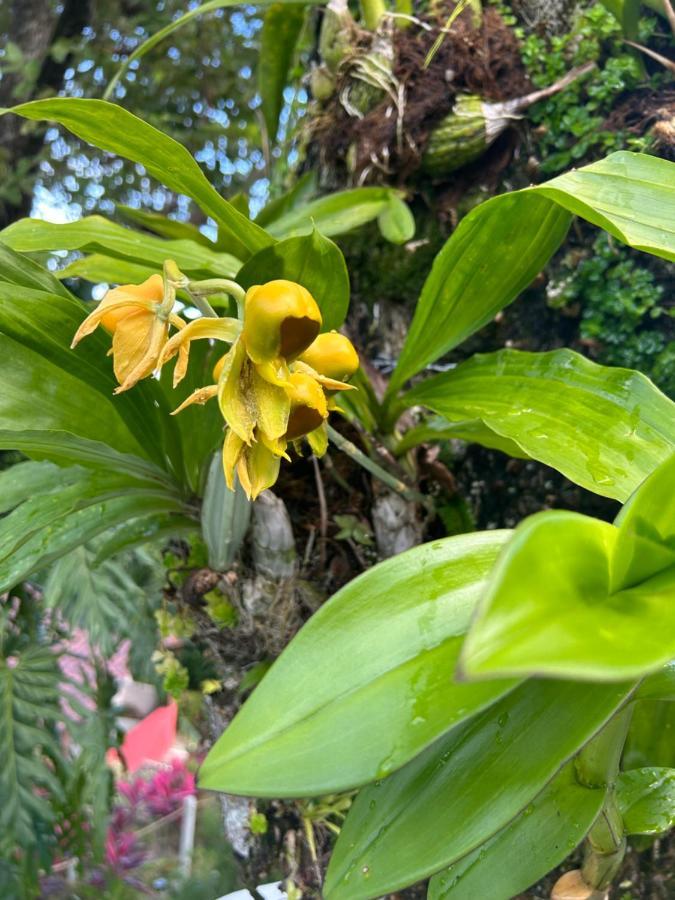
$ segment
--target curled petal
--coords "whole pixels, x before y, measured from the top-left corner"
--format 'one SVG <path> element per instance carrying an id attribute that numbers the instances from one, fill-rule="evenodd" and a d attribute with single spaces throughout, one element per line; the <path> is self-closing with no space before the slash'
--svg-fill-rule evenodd
<path id="1" fill-rule="evenodd" d="M 246 444 L 252 443 L 254 430 L 256 425 L 256 406 L 251 383 L 251 365 L 247 359 L 246 352 L 242 341 L 238 340 L 233 345 L 225 360 L 218 384 L 218 400 L 222 415 L 229 426 Z"/>
<path id="2" fill-rule="evenodd" d="M 171 415 L 177 414 L 190 405 L 194 404 L 203 405 L 217 395 L 218 386 L 214 384 L 197 389 L 188 396 L 176 409 L 172 411 Z"/>
<path id="3" fill-rule="evenodd" d="M 309 365 L 299 360 L 292 364 L 291 368 L 293 372 L 300 372 L 304 374 L 308 374 L 321 384 L 327 390 L 334 391 L 357 390 L 355 386 L 323 375 L 316 371 Z"/>
<path id="4" fill-rule="evenodd" d="M 121 311 L 126 309 L 129 315 L 139 312 L 154 312 L 156 304 L 148 300 L 137 298 L 130 297 L 107 304 L 102 301 L 96 309 L 85 318 L 77 330 L 71 343 L 71 349 L 75 347 L 82 339 L 92 333 L 102 321 L 105 316 L 116 310 Z"/>
<path id="5" fill-rule="evenodd" d="M 240 457 L 245 444 L 237 434 L 231 430 L 228 430 L 223 446 L 223 466 L 226 483 L 230 490 L 234 490 L 234 482 L 235 474 Z M 250 481 L 248 487 L 242 482 L 245 491 L 250 497 Z"/>
<path id="6" fill-rule="evenodd" d="M 328 445 L 328 432 L 326 422 L 323 422 L 318 428 L 306 435 L 307 440 L 315 457 L 321 457 L 326 453 Z"/>
<path id="7" fill-rule="evenodd" d="M 255 367 L 251 367 L 251 379 L 256 407 L 256 418 L 258 426 L 270 439 L 274 440 L 282 437 L 287 429 L 291 406 L 291 402 L 287 392 L 284 388 L 272 384 L 260 376 Z"/>
<path id="8" fill-rule="evenodd" d="M 237 468 L 241 483 L 249 498 L 254 500 L 266 489 L 272 486 L 278 478 L 280 466 L 280 458 L 269 450 L 262 442 L 257 442 L 251 447 L 246 447 L 243 451 L 238 463 Z"/>
<path id="9" fill-rule="evenodd" d="M 174 375 L 174 388 L 184 376 L 187 366 L 190 341 L 198 339 L 214 339 L 232 343 L 237 339 L 241 330 L 241 326 L 237 319 L 204 317 L 193 321 L 183 327 L 167 342 L 159 362 L 160 368 L 182 349 L 182 354 L 178 361 Z"/>
<path id="10" fill-rule="evenodd" d="M 260 441 L 275 455 L 285 459 L 290 462 L 291 459 L 287 451 L 287 442 L 283 437 L 275 439 L 271 438 L 262 431 L 259 428 L 256 433 L 256 437 Z"/>
<path id="11" fill-rule="evenodd" d="M 120 386 L 115 390 L 115 394 L 128 390 L 143 378 L 151 374 L 157 366 L 160 355 L 167 338 L 168 324 L 145 311 L 140 311 L 127 316 L 119 322 L 113 336 L 113 362 L 115 374 Z"/>

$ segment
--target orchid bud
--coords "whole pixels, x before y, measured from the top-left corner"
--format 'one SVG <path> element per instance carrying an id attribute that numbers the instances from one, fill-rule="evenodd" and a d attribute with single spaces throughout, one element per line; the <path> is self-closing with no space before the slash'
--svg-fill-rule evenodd
<path id="1" fill-rule="evenodd" d="M 310 345 L 319 332 L 322 320 L 319 308 L 309 291 L 297 283 L 285 280 L 275 280 L 249 289 L 246 295 L 243 330 L 242 336 L 249 356 L 258 366 L 281 359 L 292 361 Z"/>
<path id="2" fill-rule="evenodd" d="M 346 381 L 359 369 L 359 358 L 353 345 L 347 337 L 335 331 L 326 333 L 320 334 L 304 352 L 300 355 L 299 360 L 309 366 L 320 375 L 339 381 Z"/>
<path id="3" fill-rule="evenodd" d="M 309 433 L 319 427 L 328 416 L 327 402 L 324 392 L 319 383 L 312 377 L 303 373 L 295 373 L 289 375 L 289 383 L 286 390 L 291 402 L 287 430 L 284 436 L 285 440 L 293 440 Z"/>

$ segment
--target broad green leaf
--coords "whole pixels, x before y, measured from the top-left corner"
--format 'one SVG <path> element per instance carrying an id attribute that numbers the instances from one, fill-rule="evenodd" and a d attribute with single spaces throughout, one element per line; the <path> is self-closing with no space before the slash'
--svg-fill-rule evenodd
<path id="1" fill-rule="evenodd" d="M 651 699 L 675 701 L 675 660 L 672 660 L 661 669 L 643 679 L 636 693 L 636 699 Z"/>
<path id="2" fill-rule="evenodd" d="M 34 460 L 48 460 L 61 466 L 71 466 L 75 464 L 120 473 L 125 473 L 133 477 L 157 482 L 170 487 L 174 484 L 166 473 L 147 460 L 131 454 L 120 453 L 107 443 L 88 439 L 63 431 L 39 431 L 0 429 L 0 449 L 15 449 Z M 62 474 L 56 481 L 61 483 Z"/>
<path id="3" fill-rule="evenodd" d="M 675 164 L 655 157 L 622 151 L 538 186 L 491 198 L 468 214 L 439 253 L 422 290 L 408 336 L 389 386 L 390 393 L 397 391 L 411 377 L 470 336 L 519 295 L 530 284 L 562 243 L 573 215 L 581 216 L 630 246 L 670 260 L 675 259 Z"/>
<path id="4" fill-rule="evenodd" d="M 348 309 L 350 289 L 349 279 L 343 255 L 335 243 L 314 229 L 309 235 L 287 238 L 258 253 L 243 266 L 237 277 L 237 281 L 246 288 L 275 279 L 282 278 L 298 282 L 308 289 L 319 305 L 323 317 L 322 331 L 340 328 Z"/>
<path id="5" fill-rule="evenodd" d="M 302 234 L 309 234 L 315 228 L 328 237 L 345 233 L 377 218 L 389 204 L 391 197 L 400 197 L 400 192 L 390 188 L 376 187 L 361 187 L 334 193 L 314 200 L 304 205 L 295 207 L 281 216 L 273 219 L 268 228 L 270 234 L 277 238 L 284 238 Z"/>
<path id="6" fill-rule="evenodd" d="M 157 266 L 146 264 L 97 253 L 93 253 L 74 260 L 56 273 L 59 279 L 64 280 L 70 278 L 81 278 L 94 283 L 121 284 L 139 284 L 157 272 Z"/>
<path id="7" fill-rule="evenodd" d="M 80 483 L 27 501 L 17 508 L 0 522 L 0 591 L 6 591 L 32 574 L 46 567 L 67 553 L 109 529 L 135 518 L 169 512 L 182 513 L 182 506 L 176 498 L 165 491 L 129 487 L 125 488 L 111 480 L 106 490 L 101 488 L 99 493 L 91 494 L 85 479 Z"/>
<path id="8" fill-rule="evenodd" d="M 315 614 L 288 647 L 206 757 L 200 772 L 201 787 L 252 796 L 310 796 L 360 785 L 396 769 L 453 726 L 487 706 L 513 687 L 513 682 L 472 685 L 455 683 L 453 675 L 462 638 L 486 577 L 508 532 L 489 532 L 451 538 L 420 546 L 378 565 L 349 583 Z"/>
<path id="9" fill-rule="evenodd" d="M 106 531 L 96 543 L 96 552 L 93 562 L 97 565 L 120 553 L 149 544 L 157 545 L 164 540 L 173 540 L 185 536 L 193 536 L 200 533 L 199 525 L 196 519 L 175 513 L 151 513 L 122 523 Z"/>
<path id="10" fill-rule="evenodd" d="M 316 179 L 316 173 L 309 171 L 298 178 L 290 189 L 283 194 L 268 202 L 260 211 L 255 219 L 256 223 L 265 228 L 274 221 L 297 207 L 307 203 L 317 190 Z"/>
<path id="11" fill-rule="evenodd" d="M 301 4 L 278 3 L 274 2 L 265 13 L 260 39 L 260 52 L 258 64 L 258 87 L 262 103 L 262 109 L 270 142 L 274 142 L 278 129 L 279 117 L 283 104 L 283 92 L 288 82 L 289 74 L 305 18 L 306 6 Z"/>
<path id="12" fill-rule="evenodd" d="M 659 668 L 675 656 L 675 566 L 627 589 L 612 592 L 610 572 L 619 529 L 602 521 L 567 511 L 550 511 L 531 516 L 518 527 L 494 569 L 462 651 L 461 667 L 470 676 L 504 677 L 535 674 L 596 680 L 619 680 L 639 676 Z"/>
<path id="13" fill-rule="evenodd" d="M 617 800 L 627 834 L 657 834 L 666 832 L 675 827 L 675 768 L 643 768 L 621 772 L 617 782 Z"/>
<path id="14" fill-rule="evenodd" d="M 543 353 L 531 353 L 509 350 L 474 357 L 450 371 L 423 381 L 404 396 L 405 406 L 424 405 L 454 423 L 478 419 L 498 435 L 516 442 L 529 456 L 555 468 L 576 483 L 599 494 L 625 501 L 649 474 L 672 454 L 675 447 L 675 405 L 642 374 L 630 370 L 600 366 L 569 350 L 564 349 Z"/>
<path id="15" fill-rule="evenodd" d="M 0 242 L 0 282 L 23 286 L 31 289 L 68 297 L 68 292 L 55 276 L 47 271 L 44 267 L 16 252 Z"/>
<path id="16" fill-rule="evenodd" d="M 22 252 L 34 252 L 60 250 L 77 250 L 87 253 L 102 253 L 108 256 L 116 256 L 153 267 L 153 271 L 161 273 L 164 260 L 173 259 L 185 274 L 196 278 L 201 276 L 234 277 L 241 266 L 241 262 L 231 255 L 218 253 L 190 240 L 167 240 L 124 227 L 95 214 L 71 223 L 59 224 L 29 218 L 21 219 L 0 232 L 0 240 L 14 250 Z M 119 277 L 113 280 L 119 284 L 123 279 Z"/>
<path id="17" fill-rule="evenodd" d="M 568 764 L 550 783 L 515 819 L 488 841 L 447 869 L 432 877 L 427 896 L 428 900 L 507 900 L 519 894 L 560 864 L 583 838 L 602 808 L 605 793 L 603 789 L 587 789 L 576 781 L 573 764 Z"/>
<path id="18" fill-rule="evenodd" d="M 0 429 L 63 430 L 94 441 L 103 439 L 120 452 L 151 458 L 163 468 L 172 467 L 178 478 L 182 480 L 182 458 L 176 422 L 169 417 L 167 405 L 157 384 L 147 379 L 132 391 L 113 397 L 113 391 L 117 385 L 107 353 L 111 341 L 100 329 L 85 340 L 74 350 L 69 349 L 72 337 L 84 316 L 84 306 L 76 299 L 24 288 L 20 293 L 10 285 L 0 283 L 0 377 L 4 385 L 0 397 Z"/>
<path id="19" fill-rule="evenodd" d="M 116 204 L 115 209 L 123 218 L 138 226 L 163 238 L 174 240 L 186 240 L 199 244 L 212 251 L 216 251 L 216 245 L 196 226 L 188 222 L 180 221 L 146 209 L 135 208 L 121 204 Z M 233 203 L 232 198 L 229 203 Z"/>
<path id="20" fill-rule="evenodd" d="M 483 421 L 479 419 L 460 422 L 449 422 L 442 417 L 434 417 L 406 431 L 395 447 L 396 454 L 400 455 L 412 448 L 426 442 L 436 443 L 443 440 L 458 439 L 499 450 L 513 457 L 528 459 L 528 454 L 514 441 L 501 435 L 487 427 Z"/>
<path id="21" fill-rule="evenodd" d="M 633 713 L 627 738 L 622 757 L 622 765 L 624 769 L 630 769 L 654 766 L 675 768 L 675 703 L 669 701 L 646 699 L 633 702 Z"/>
<path id="22" fill-rule="evenodd" d="M 249 255 L 274 242 L 268 234 L 231 206 L 211 185 L 195 160 L 182 145 L 119 106 L 102 100 L 73 98 L 53 98 L 25 103 L 8 110 L 0 110 L 0 114 L 12 113 L 36 121 L 56 121 L 80 138 L 105 151 L 116 154 L 144 166 L 148 173 L 174 192 L 186 195 L 195 201 L 204 213 L 213 217 L 222 232 L 232 237 L 234 247 L 241 244 Z"/>
<path id="23" fill-rule="evenodd" d="M 384 238 L 394 244 L 403 244 L 412 239 L 415 233 L 415 221 L 409 208 L 405 202 L 397 196 L 392 194 L 387 204 L 378 216 L 378 226 Z"/>
<path id="24" fill-rule="evenodd" d="M 360 791 L 341 830 L 326 877 L 325 900 L 362 900 L 379 897 L 440 871 L 480 847 L 528 806 L 563 766 L 627 700 L 633 685 L 589 685 L 559 681 L 529 681 L 477 716 L 448 733 L 395 774 Z"/>
<path id="25" fill-rule="evenodd" d="M 665 462 L 640 486 L 622 509 L 616 521 L 619 531 L 612 569 L 612 590 L 618 590 L 633 586 L 658 573 L 675 567 L 675 453 Z"/>
<path id="26" fill-rule="evenodd" d="M 39 462 L 27 461 L 17 463 L 4 470 L 0 471 L 0 513 L 6 513 L 11 510 L 30 497 L 53 489 L 57 484 L 62 486 L 72 481 L 77 481 L 81 476 L 81 470 L 74 467 L 64 471 L 57 466 L 45 461 Z"/>

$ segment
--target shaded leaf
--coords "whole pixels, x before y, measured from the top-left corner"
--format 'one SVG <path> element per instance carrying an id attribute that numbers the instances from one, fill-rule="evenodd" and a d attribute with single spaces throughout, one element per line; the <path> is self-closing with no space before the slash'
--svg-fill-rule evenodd
<path id="1" fill-rule="evenodd" d="M 622 772 L 619 776 L 616 788 L 618 804 L 627 834 L 657 834 L 666 832 L 675 826 L 675 768 L 642 768 Z"/>
<path id="2" fill-rule="evenodd" d="M 301 33 L 305 17 L 306 6 L 301 4 L 273 3 L 265 13 L 260 39 L 260 53 L 258 65 L 258 83 L 264 117 L 267 128 L 269 140 L 273 142 L 277 134 L 279 117 L 283 104 L 283 92 L 288 82 L 289 72 L 294 56 L 297 43 Z"/>

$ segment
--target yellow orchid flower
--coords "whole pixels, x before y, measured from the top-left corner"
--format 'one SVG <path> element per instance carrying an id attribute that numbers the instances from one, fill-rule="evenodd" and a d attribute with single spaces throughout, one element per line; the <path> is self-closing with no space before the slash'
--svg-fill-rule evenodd
<path id="1" fill-rule="evenodd" d="M 287 365 L 308 348 L 320 331 L 322 320 L 318 305 L 308 290 L 295 282 L 279 279 L 249 289 L 246 294 L 242 337 L 248 356 L 256 365 L 263 378 L 281 387 L 286 381 L 288 373 Z"/>
<path id="2" fill-rule="evenodd" d="M 112 352 L 114 372 L 120 386 L 115 390 L 116 394 L 127 390 L 156 369 L 163 349 L 167 341 L 170 324 L 181 330 L 186 323 L 171 311 L 175 300 L 175 292 L 166 289 L 165 282 L 160 275 L 153 275 L 140 285 L 123 285 L 108 292 L 98 306 L 80 325 L 71 344 L 73 348 L 100 325 L 112 335 Z"/>
<path id="3" fill-rule="evenodd" d="M 193 404 L 203 404 L 215 396 L 228 429 L 223 448 L 223 463 L 226 482 L 232 490 L 236 474 L 250 500 L 275 483 L 278 476 L 281 458 L 289 459 L 287 449 L 290 442 L 297 448 L 300 438 L 306 438 L 315 454 L 322 455 L 327 449 L 327 419 L 332 403 L 330 396 L 335 391 L 352 389 L 339 378 L 351 376 L 358 367 L 358 356 L 348 339 L 334 332 L 327 335 L 317 335 L 321 325 L 321 314 L 311 294 L 302 286 L 289 281 L 277 280 L 249 289 L 243 301 L 243 323 L 235 319 L 206 316 L 187 324 L 166 343 L 159 361 L 160 366 L 179 353 L 174 375 L 174 386 L 185 376 L 190 342 L 199 339 L 221 340 L 231 347 L 214 365 L 212 383 L 196 390 L 175 410 L 174 414 Z"/>

